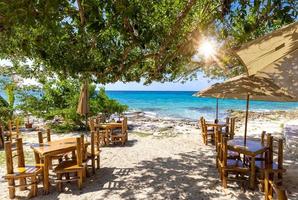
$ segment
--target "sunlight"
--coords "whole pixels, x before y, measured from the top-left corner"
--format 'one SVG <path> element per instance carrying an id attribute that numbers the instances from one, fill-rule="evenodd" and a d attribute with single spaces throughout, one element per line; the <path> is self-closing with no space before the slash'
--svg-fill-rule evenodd
<path id="1" fill-rule="evenodd" d="M 198 53 L 202 55 L 207 59 L 213 57 L 216 53 L 215 46 L 215 42 L 212 40 L 204 39 L 201 43 L 199 48 L 198 49 Z"/>

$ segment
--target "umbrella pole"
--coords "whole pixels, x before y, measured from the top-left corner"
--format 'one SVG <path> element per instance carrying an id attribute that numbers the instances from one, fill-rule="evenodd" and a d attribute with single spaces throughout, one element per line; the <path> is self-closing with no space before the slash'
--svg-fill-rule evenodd
<path id="1" fill-rule="evenodd" d="M 218 121 L 218 98 L 216 98 L 216 121 Z"/>
<path id="2" fill-rule="evenodd" d="M 248 116 L 249 106 L 249 102 L 250 96 L 251 95 L 247 94 L 246 106 L 246 110 L 245 123 L 244 138 L 244 145 L 246 145 L 247 130 Z"/>
<path id="3" fill-rule="evenodd" d="M 86 114 L 85 117 L 85 122 L 86 124 L 85 123 L 86 129 L 86 135 L 88 135 L 88 114 Z"/>

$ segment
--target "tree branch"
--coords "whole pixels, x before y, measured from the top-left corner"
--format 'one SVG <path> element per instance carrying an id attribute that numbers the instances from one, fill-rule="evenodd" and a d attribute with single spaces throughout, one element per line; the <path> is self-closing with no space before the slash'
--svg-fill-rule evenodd
<path id="1" fill-rule="evenodd" d="M 85 22 L 84 8 L 83 7 L 81 3 L 81 0 L 77 0 L 78 7 L 79 9 L 79 13 L 81 22 L 81 26 L 84 26 Z"/>

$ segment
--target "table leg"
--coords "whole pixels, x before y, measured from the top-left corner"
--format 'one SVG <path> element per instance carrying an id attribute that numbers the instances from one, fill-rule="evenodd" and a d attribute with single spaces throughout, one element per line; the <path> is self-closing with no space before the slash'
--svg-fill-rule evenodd
<path id="1" fill-rule="evenodd" d="M 251 166 L 250 164 L 251 169 L 250 182 L 250 188 L 253 189 L 255 188 L 255 179 L 256 175 L 255 164 L 255 157 L 251 157 L 251 164 L 250 162 Z"/>
<path id="2" fill-rule="evenodd" d="M 44 193 L 45 195 L 49 194 L 49 172 L 50 158 L 49 156 L 45 156 L 44 159 L 44 175 L 43 173 L 44 177 L 43 179 L 44 183 Z"/>

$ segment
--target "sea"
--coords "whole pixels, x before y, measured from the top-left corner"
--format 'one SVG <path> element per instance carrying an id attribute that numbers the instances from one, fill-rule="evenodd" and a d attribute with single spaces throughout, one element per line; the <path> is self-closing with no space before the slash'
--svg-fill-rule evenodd
<path id="1" fill-rule="evenodd" d="M 143 112 L 147 115 L 154 117 L 187 119 L 190 120 L 197 120 L 201 115 L 210 120 L 215 119 L 216 115 L 216 98 L 203 98 L 192 96 L 196 91 L 106 91 L 109 97 L 117 100 L 124 104 L 128 105 L 130 111 L 139 111 Z M 250 111 L 267 112 L 279 110 L 285 110 L 298 109 L 298 102 L 279 102 L 257 101 L 250 101 Z M 222 119 L 226 117 L 229 110 L 246 110 L 246 100 L 226 99 L 219 99 L 219 118 Z"/>
<path id="2" fill-rule="evenodd" d="M 216 98 L 203 98 L 192 96 L 197 92 L 193 91 L 105 91 L 109 97 L 129 106 L 128 112 L 143 112 L 146 116 L 153 117 L 158 117 L 172 119 L 178 119 L 197 120 L 201 116 L 203 116 L 209 120 L 215 119 L 216 115 Z M 280 110 L 285 110 L 298 109 L 298 102 L 278 102 L 256 101 L 250 100 L 250 111 L 265 112 Z M 246 110 L 246 100 L 226 99 L 219 99 L 219 119 L 224 119 L 227 115 L 229 110 Z M 6 98 L 5 92 L 1 91 L 0 95 Z"/>

